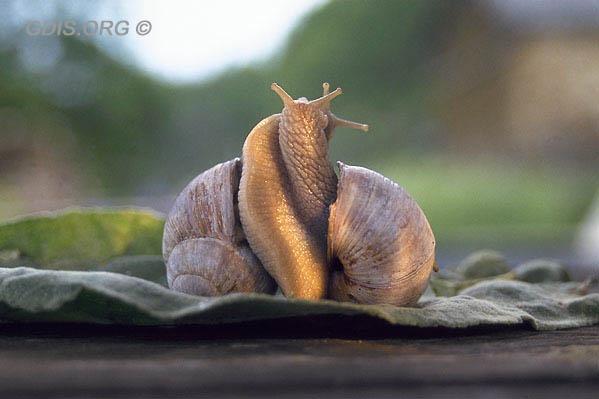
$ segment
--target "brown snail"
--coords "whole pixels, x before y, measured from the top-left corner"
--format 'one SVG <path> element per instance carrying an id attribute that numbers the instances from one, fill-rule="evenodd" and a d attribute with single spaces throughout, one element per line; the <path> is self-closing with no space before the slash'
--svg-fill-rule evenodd
<path id="1" fill-rule="evenodd" d="M 397 184 L 377 173 L 364 168 L 339 164 L 339 179 L 328 158 L 328 143 L 336 127 L 349 127 L 366 131 L 368 126 L 336 117 L 330 110 L 330 102 L 342 92 L 339 88 L 329 93 L 328 83 L 323 84 L 324 96 L 309 102 L 305 97 L 295 100 L 274 82 L 271 87 L 283 101 L 283 112 L 264 118 L 249 134 L 243 147 L 242 158 L 218 165 L 195 178 L 180 195 L 166 222 L 163 247 L 169 285 L 176 290 L 199 295 L 219 295 L 230 292 L 272 292 L 275 288 L 273 277 L 285 296 L 310 299 L 330 298 L 361 303 L 387 303 L 400 306 L 414 304 L 425 289 L 431 272 L 435 267 L 433 233 L 424 214 L 413 199 Z"/>

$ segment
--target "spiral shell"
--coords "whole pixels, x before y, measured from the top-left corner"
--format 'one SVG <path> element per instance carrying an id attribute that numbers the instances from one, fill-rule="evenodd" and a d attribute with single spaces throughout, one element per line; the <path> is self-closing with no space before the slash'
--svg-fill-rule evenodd
<path id="1" fill-rule="evenodd" d="M 328 229 L 328 258 L 333 268 L 330 282 L 329 295 L 332 299 L 368 304 L 385 303 L 401 306 L 414 305 L 426 288 L 434 263 L 435 238 L 424 214 L 417 204 L 402 187 L 381 175 L 366 168 L 345 165 L 338 162 L 340 172 L 337 199 L 331 207 Z"/>
<path id="2" fill-rule="evenodd" d="M 163 239 L 163 255 L 167 268 L 167 280 L 170 288 L 184 293 L 206 296 L 215 296 L 235 292 L 256 292 L 273 293 L 277 285 L 264 269 L 249 247 L 239 221 L 237 206 L 237 195 L 240 177 L 240 159 L 235 159 L 217 165 L 201 174 L 191 181 L 176 199 L 175 204 L 167 218 Z"/>

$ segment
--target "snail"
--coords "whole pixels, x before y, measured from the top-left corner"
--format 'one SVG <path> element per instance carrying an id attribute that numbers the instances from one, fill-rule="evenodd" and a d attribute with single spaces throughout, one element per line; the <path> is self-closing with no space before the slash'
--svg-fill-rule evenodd
<path id="1" fill-rule="evenodd" d="M 163 243 L 163 250 L 169 285 L 172 289 L 198 295 L 220 295 L 232 292 L 251 292 L 272 293 L 278 285 L 284 296 L 307 299 L 330 299 L 368 304 L 385 303 L 400 306 L 414 305 L 427 286 L 431 272 L 436 269 L 434 235 L 424 213 L 402 187 L 374 171 L 338 162 L 339 177 L 328 158 L 328 144 L 338 126 L 368 131 L 368 126 L 337 117 L 330 110 L 331 101 L 342 93 L 340 87 L 330 93 L 328 83 L 323 84 L 323 97 L 310 101 L 304 97 L 295 100 L 274 82 L 270 88 L 283 100 L 283 110 L 262 120 L 249 132 L 242 150 L 242 158 L 220 164 L 196 177 L 180 194 L 166 221 Z"/>

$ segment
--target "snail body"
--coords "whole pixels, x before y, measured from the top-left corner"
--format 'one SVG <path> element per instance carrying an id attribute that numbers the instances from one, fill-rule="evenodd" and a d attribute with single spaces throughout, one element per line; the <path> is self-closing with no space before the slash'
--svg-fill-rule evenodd
<path id="1" fill-rule="evenodd" d="M 290 296 L 318 299 L 326 295 L 327 279 L 326 251 L 323 244 L 307 229 L 301 214 L 294 206 L 289 176 L 285 168 L 281 168 L 283 161 L 279 147 L 278 130 L 281 115 L 274 115 L 259 123 L 246 140 L 243 150 L 243 168 L 239 193 L 239 205 L 240 217 L 249 243 L 264 266 L 277 282 L 284 294 Z"/>
<path id="2" fill-rule="evenodd" d="M 197 177 L 180 196 L 174 205 L 186 211 L 173 209 L 167 221 L 163 249 L 171 288 L 201 295 L 220 295 L 225 292 L 273 292 L 272 276 L 285 296 L 309 299 L 329 298 L 360 303 L 388 303 L 401 306 L 415 304 L 425 288 L 434 265 L 434 237 L 426 218 L 414 200 L 398 185 L 369 169 L 340 165 L 339 179 L 328 157 L 328 143 L 336 126 L 348 127 L 366 131 L 368 126 L 339 118 L 330 111 L 330 102 L 341 93 L 341 88 L 329 93 L 328 83 L 323 85 L 323 96 L 313 101 L 302 98 L 295 100 L 274 83 L 271 87 L 283 101 L 283 112 L 265 118 L 252 129 L 244 144 L 241 159 L 219 165 Z M 201 195 L 220 197 L 217 205 L 209 200 L 191 196 L 201 186 Z M 206 256 L 217 257 L 219 262 L 207 263 L 201 259 Z M 218 279 L 218 284 L 206 282 L 206 278 Z M 227 205 L 226 216 L 218 207 Z M 214 289 L 215 284 L 227 289 Z M 217 245 L 208 239 L 219 240 Z"/>

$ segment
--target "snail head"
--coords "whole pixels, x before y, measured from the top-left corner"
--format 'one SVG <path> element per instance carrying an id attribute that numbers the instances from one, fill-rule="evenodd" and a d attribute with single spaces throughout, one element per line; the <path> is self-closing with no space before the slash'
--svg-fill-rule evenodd
<path id="1" fill-rule="evenodd" d="M 328 141 L 331 139 L 334 129 L 338 127 L 346 127 L 364 131 L 368 131 L 368 125 L 346 120 L 338 117 L 331 112 L 330 105 L 332 100 L 343 93 L 340 87 L 331 92 L 329 84 L 325 82 L 323 85 L 323 95 L 317 99 L 309 101 L 305 96 L 295 100 L 280 86 L 276 83 L 272 83 L 271 88 L 282 100 L 284 107 L 281 115 L 288 126 L 301 126 L 303 130 L 323 129 L 326 135 Z M 297 132 L 301 134 L 305 132 Z"/>

